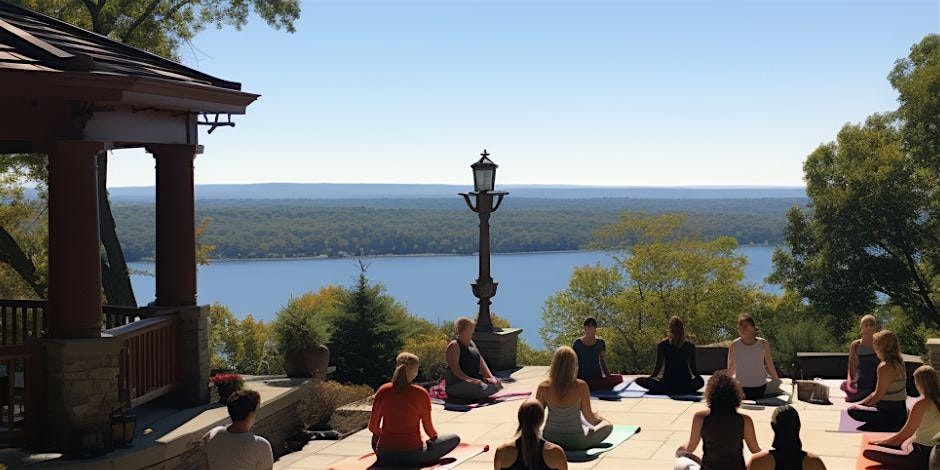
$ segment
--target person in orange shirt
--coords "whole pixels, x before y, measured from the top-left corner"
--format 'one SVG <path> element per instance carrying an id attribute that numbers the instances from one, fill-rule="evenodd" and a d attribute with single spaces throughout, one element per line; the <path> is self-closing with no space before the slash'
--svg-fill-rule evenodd
<path id="1" fill-rule="evenodd" d="M 431 420 L 431 401 L 427 390 L 411 383 L 418 374 L 419 359 L 416 355 L 403 351 L 396 359 L 396 367 L 390 383 L 380 386 L 374 397 L 372 412 L 368 426 L 373 435 L 372 446 L 379 464 L 395 466 L 420 466 L 434 463 L 458 446 L 460 439 L 456 434 L 438 435 Z M 426 442 L 422 440 L 419 423 L 429 438 Z"/>

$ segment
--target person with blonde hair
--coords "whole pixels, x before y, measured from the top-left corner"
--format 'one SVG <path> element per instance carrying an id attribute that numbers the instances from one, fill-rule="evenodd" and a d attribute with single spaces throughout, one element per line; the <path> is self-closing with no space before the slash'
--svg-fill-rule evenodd
<path id="1" fill-rule="evenodd" d="M 459 317 L 455 323 L 456 339 L 451 341 L 446 349 L 445 389 L 448 399 L 453 399 L 471 401 L 481 401 L 494 394 L 503 388 L 502 383 L 493 375 L 472 339 L 475 327 L 475 321 L 465 317 Z"/>
<path id="2" fill-rule="evenodd" d="M 861 337 L 851 343 L 848 363 L 847 380 L 842 382 L 839 388 L 846 393 L 846 402 L 856 402 L 865 398 L 874 391 L 876 380 L 876 371 L 879 361 L 873 347 L 874 334 L 880 329 L 876 317 L 870 314 L 862 317 L 860 323 Z"/>
<path id="3" fill-rule="evenodd" d="M 732 342 L 728 352 L 727 367 L 728 373 L 734 377 L 741 385 L 746 398 L 753 400 L 765 397 L 769 391 L 779 392 L 781 382 L 773 361 L 770 343 L 764 338 L 757 336 L 758 331 L 755 320 L 749 314 L 743 314 L 739 316 L 737 324 L 740 336 Z"/>
<path id="4" fill-rule="evenodd" d="M 543 437 L 567 450 L 583 450 L 596 446 L 611 434 L 613 425 L 592 411 L 589 388 L 586 382 L 577 378 L 578 368 L 578 360 L 575 351 L 571 347 L 563 346 L 556 350 L 552 359 L 548 379 L 540 383 L 537 389 L 536 398 L 549 412 L 543 432 Z"/>
<path id="5" fill-rule="evenodd" d="M 545 417 L 543 404 L 534 399 L 528 399 L 522 403 L 517 412 L 518 426 L 517 433 L 513 440 L 500 446 L 496 450 L 494 458 L 494 470 L 567 470 L 567 462 L 565 454 L 562 448 L 542 438 L 540 429 Z"/>
<path id="6" fill-rule="evenodd" d="M 401 352 L 396 359 L 396 367 L 390 382 L 379 387 L 374 397 L 372 411 L 368 426 L 373 435 L 372 446 L 380 465 L 407 466 L 420 466 L 433 463 L 456 448 L 461 439 L 455 434 L 439 435 L 433 425 L 431 418 L 431 402 L 429 393 L 424 388 L 411 383 L 418 374 L 419 358 L 411 352 Z M 423 443 L 419 425 L 423 427 L 429 439 Z"/>
<path id="7" fill-rule="evenodd" d="M 906 368 L 900 352 L 900 348 L 897 336 L 891 330 L 882 330 L 873 336 L 873 347 L 880 361 L 876 370 L 876 385 L 874 391 L 856 405 L 846 410 L 853 419 L 865 423 L 857 429 L 863 431 L 888 432 L 896 432 L 900 430 L 907 419 L 906 394 Z"/>
<path id="8" fill-rule="evenodd" d="M 866 449 L 862 455 L 891 469 L 929 469 L 931 454 L 935 446 L 940 445 L 940 374 L 930 366 L 925 365 L 918 368 L 913 375 L 915 386 L 922 397 L 914 403 L 904 426 L 895 434 L 887 438 L 873 443 L 877 446 L 881 446 L 894 449 L 901 449 L 908 440 L 912 440 L 910 453 L 903 455 L 880 451 L 875 448 Z"/>
<path id="9" fill-rule="evenodd" d="M 686 340 L 684 322 L 677 316 L 672 316 L 669 322 L 667 338 L 661 341 L 657 346 L 656 361 L 654 369 L 650 376 L 637 378 L 635 382 L 653 394 L 685 394 L 695 392 L 704 386 L 704 379 L 698 375 L 695 357 L 695 345 Z M 660 370 L 664 370 L 662 378 L 658 377 Z"/>

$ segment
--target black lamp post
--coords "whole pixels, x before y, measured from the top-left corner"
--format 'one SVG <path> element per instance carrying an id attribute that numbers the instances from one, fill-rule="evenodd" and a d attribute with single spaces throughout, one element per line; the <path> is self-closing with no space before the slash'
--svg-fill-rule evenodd
<path id="1" fill-rule="evenodd" d="M 494 332 L 490 312 L 491 298 L 495 295 L 498 283 L 493 282 L 490 271 L 489 215 L 497 210 L 507 192 L 494 192 L 495 172 L 497 165 L 488 158 L 489 154 L 484 150 L 479 161 L 471 165 L 474 177 L 474 191 L 469 193 L 459 193 L 464 199 L 469 208 L 478 214 L 480 220 L 479 227 L 480 231 L 479 240 L 479 275 L 475 283 L 471 284 L 473 295 L 479 299 L 478 303 L 479 309 L 475 332 Z M 472 195 L 476 201 L 476 205 L 470 200 Z M 497 200 L 493 204 L 494 195 Z"/>

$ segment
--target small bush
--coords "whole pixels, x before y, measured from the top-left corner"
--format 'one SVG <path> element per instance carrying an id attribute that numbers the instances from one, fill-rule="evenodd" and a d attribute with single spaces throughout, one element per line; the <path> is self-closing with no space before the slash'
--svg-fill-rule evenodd
<path id="1" fill-rule="evenodd" d="M 305 300 L 306 295 L 298 298 L 293 298 L 277 312 L 274 324 L 274 329 L 278 350 L 282 354 L 291 351 L 301 351 L 316 347 L 324 343 L 327 336 L 325 323 L 318 317 L 319 311 L 319 306 Z"/>
<path id="2" fill-rule="evenodd" d="M 546 366 L 550 365 L 553 353 L 554 352 L 545 348 L 541 349 L 535 349 L 525 341 L 520 339 L 518 343 L 517 352 L 517 364 L 520 366 Z"/>
<path id="3" fill-rule="evenodd" d="M 317 382 L 310 385 L 304 397 L 298 405 L 298 411 L 305 428 L 319 428 L 327 425 L 337 408 L 342 406 L 370 396 L 374 393 L 373 389 L 366 385 L 349 385 L 329 381 L 325 382 Z"/>
<path id="4" fill-rule="evenodd" d="M 442 378 L 446 367 L 446 348 L 451 338 L 442 331 L 432 331 L 431 332 L 409 337 L 405 341 L 403 350 L 410 352 L 418 356 L 420 360 L 420 370 L 419 381 L 428 382 L 437 382 Z"/>

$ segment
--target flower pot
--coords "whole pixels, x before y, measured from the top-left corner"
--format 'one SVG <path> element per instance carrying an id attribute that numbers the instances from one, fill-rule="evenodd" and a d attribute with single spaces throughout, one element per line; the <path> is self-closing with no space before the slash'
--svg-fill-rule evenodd
<path id="1" fill-rule="evenodd" d="M 287 351 L 284 355 L 284 366 L 285 374 L 289 377 L 306 378 L 310 377 L 319 378 L 325 378 L 329 361 L 329 350 L 325 345 L 320 345 L 302 350 Z"/>

